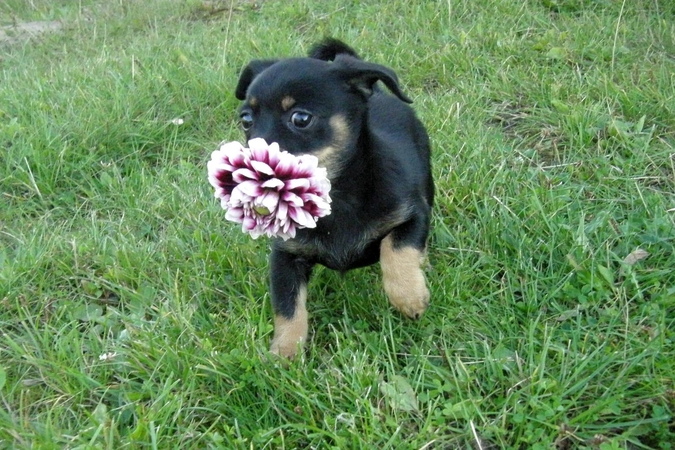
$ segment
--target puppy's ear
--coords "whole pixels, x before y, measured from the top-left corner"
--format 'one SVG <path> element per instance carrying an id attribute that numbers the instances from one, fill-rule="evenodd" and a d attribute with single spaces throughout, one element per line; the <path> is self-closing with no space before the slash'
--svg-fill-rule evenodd
<path id="1" fill-rule="evenodd" d="M 333 38 L 327 38 L 322 41 L 311 48 L 308 54 L 310 58 L 318 59 L 326 61 L 334 61 L 337 55 L 342 54 L 350 55 L 355 58 L 360 58 L 356 52 L 356 51 L 341 41 Z"/>
<path id="2" fill-rule="evenodd" d="M 245 99 L 248 88 L 252 82 L 259 74 L 272 65 L 274 64 L 279 60 L 252 60 L 242 71 L 235 91 L 235 95 L 238 100 L 243 100 Z"/>
<path id="3" fill-rule="evenodd" d="M 383 82 L 387 88 L 401 100 L 407 103 L 412 103 L 412 100 L 403 93 L 400 89 L 397 76 L 394 71 L 384 66 L 378 64 L 366 62 L 344 54 L 340 54 L 335 57 L 331 70 L 337 71 L 345 80 L 367 96 L 372 95 L 375 83 L 379 80 Z"/>

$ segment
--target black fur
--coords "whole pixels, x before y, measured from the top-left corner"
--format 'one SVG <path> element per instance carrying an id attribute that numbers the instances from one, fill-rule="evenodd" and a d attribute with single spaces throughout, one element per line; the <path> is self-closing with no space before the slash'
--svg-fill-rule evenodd
<path id="1" fill-rule="evenodd" d="M 295 154 L 319 154 L 321 165 L 328 167 L 331 182 L 332 214 L 318 220 L 316 228 L 298 230 L 295 238 L 288 241 L 273 240 L 271 259 L 271 295 L 275 313 L 288 318 L 293 317 L 298 290 L 307 282 L 314 264 L 321 264 L 340 272 L 375 263 L 379 260 L 381 240 L 391 233 L 395 248 L 410 247 L 423 252 L 426 244 L 434 193 L 430 164 L 430 143 L 425 129 L 407 103 L 413 102 L 401 91 L 396 74 L 390 68 L 358 59 L 355 51 L 340 41 L 329 39 L 311 49 L 310 57 L 273 60 L 255 60 L 243 69 L 236 90 L 236 97 L 244 102 L 239 112 L 250 127 L 246 132 L 247 139 L 263 138 L 268 142 L 278 142 L 281 148 Z M 310 126 L 300 130 L 291 120 L 295 111 L 313 116 Z M 395 96 L 374 88 L 377 81 L 382 82 Z M 287 110 L 281 107 L 283 98 L 292 98 L 292 106 Z"/>
<path id="2" fill-rule="evenodd" d="M 351 48 L 339 40 L 331 38 L 328 38 L 323 41 L 313 46 L 308 53 L 310 58 L 318 59 L 326 61 L 333 61 L 338 54 L 343 54 L 358 58 L 359 58 L 358 54 Z"/>

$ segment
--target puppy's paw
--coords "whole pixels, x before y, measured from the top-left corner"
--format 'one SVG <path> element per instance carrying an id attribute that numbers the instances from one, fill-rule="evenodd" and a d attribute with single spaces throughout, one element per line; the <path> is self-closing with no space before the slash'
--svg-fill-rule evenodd
<path id="1" fill-rule="evenodd" d="M 426 280 L 423 272 L 418 267 L 413 272 L 400 277 L 388 276 L 386 273 L 383 277 L 384 289 L 392 305 L 403 314 L 412 319 L 419 319 L 428 306 L 429 302 L 430 294 L 426 284 Z"/>
<path id="2" fill-rule="evenodd" d="M 273 355 L 283 357 L 289 359 L 293 359 L 297 354 L 303 343 L 303 339 L 299 338 L 297 340 L 292 338 L 280 337 L 275 336 L 270 345 L 270 351 Z"/>
<path id="3" fill-rule="evenodd" d="M 294 358 L 306 340 L 308 332 L 308 326 L 306 314 L 296 314 L 296 316 L 289 320 L 278 314 L 275 318 L 275 331 L 274 336 L 270 345 L 270 352 L 275 355 L 290 359 Z"/>
<path id="4" fill-rule="evenodd" d="M 406 245 L 396 249 L 393 244 L 392 236 L 388 235 L 382 242 L 380 252 L 380 259 L 383 276 L 383 286 L 391 304 L 403 314 L 413 319 L 418 319 L 426 309 L 429 303 L 430 294 L 426 284 L 426 278 L 421 268 L 424 261 L 424 251 Z"/>

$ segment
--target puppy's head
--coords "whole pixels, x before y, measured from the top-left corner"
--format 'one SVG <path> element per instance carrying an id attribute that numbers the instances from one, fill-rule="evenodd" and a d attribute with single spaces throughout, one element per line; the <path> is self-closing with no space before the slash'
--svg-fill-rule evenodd
<path id="1" fill-rule="evenodd" d="M 313 154 L 319 158 L 319 164 L 328 169 L 329 179 L 338 174 L 345 163 L 355 156 L 357 149 L 356 143 L 365 122 L 368 100 L 377 81 L 382 81 L 401 101 L 412 102 L 401 92 L 395 73 L 386 67 L 363 61 L 348 55 L 338 55 L 332 63 L 312 58 L 296 58 L 281 60 L 255 60 L 243 69 L 236 90 L 236 97 L 244 102 L 240 110 L 241 125 L 245 131 L 247 139 L 263 138 L 268 142 L 277 142 L 282 149 L 294 154 Z"/>

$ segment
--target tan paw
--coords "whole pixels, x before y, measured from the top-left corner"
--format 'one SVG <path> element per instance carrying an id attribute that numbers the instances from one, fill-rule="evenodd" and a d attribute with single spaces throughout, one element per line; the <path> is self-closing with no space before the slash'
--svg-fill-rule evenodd
<path id="1" fill-rule="evenodd" d="M 300 290 L 298 297 L 296 299 L 296 308 L 294 316 L 290 319 L 279 314 L 275 315 L 274 322 L 275 325 L 274 336 L 270 345 L 270 352 L 276 355 L 291 359 L 296 355 L 306 340 L 308 333 L 308 319 L 306 307 L 306 301 L 307 291 L 304 285 Z"/>
<path id="2" fill-rule="evenodd" d="M 392 245 L 391 236 L 387 236 L 382 242 L 381 249 L 381 266 L 383 274 L 383 286 L 391 304 L 398 310 L 409 318 L 418 319 L 428 307 L 430 294 L 426 284 L 426 278 L 421 268 L 424 255 L 421 251 L 412 247 L 405 247 L 394 249 Z"/>
<path id="3" fill-rule="evenodd" d="M 270 353 L 290 359 L 294 358 L 304 343 L 307 337 L 307 329 L 306 325 L 304 330 L 293 330 L 293 332 L 288 332 L 280 333 L 275 330 L 275 334 L 270 346 Z"/>
<path id="4" fill-rule="evenodd" d="M 424 275 L 418 267 L 417 273 L 409 274 L 405 279 L 383 276 L 384 289 L 388 297 L 390 302 L 395 308 L 408 317 L 414 319 L 419 319 L 428 306 L 430 295 Z"/>

